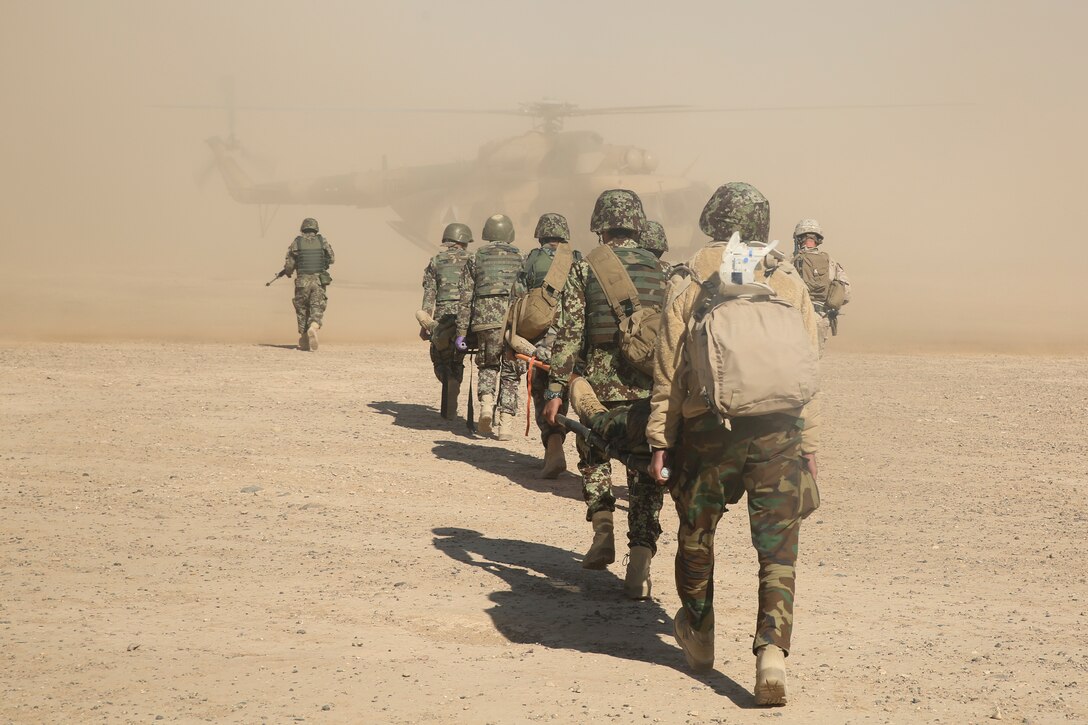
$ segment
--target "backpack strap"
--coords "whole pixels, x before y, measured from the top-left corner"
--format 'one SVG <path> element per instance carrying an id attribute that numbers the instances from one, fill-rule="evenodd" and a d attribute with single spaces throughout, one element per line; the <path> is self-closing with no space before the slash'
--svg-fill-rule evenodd
<path id="1" fill-rule="evenodd" d="M 561 291 L 569 274 L 573 261 L 573 253 L 569 242 L 558 246 L 548 271 L 542 284 L 555 293 Z"/>
<path id="2" fill-rule="evenodd" d="M 607 245 L 600 245 L 591 251 L 585 258 L 603 290 L 613 311 L 620 320 L 627 316 L 632 315 L 641 308 L 638 292 L 622 263 L 611 247 Z"/>

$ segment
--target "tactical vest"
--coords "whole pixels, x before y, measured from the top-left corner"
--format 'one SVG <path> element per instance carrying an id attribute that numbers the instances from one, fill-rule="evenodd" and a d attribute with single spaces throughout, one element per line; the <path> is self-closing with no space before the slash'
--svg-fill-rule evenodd
<path id="1" fill-rule="evenodd" d="M 296 237 L 294 245 L 297 251 L 296 258 L 296 274 L 316 274 L 327 270 L 328 266 L 323 244 L 323 238 L 320 234 L 307 234 Z"/>
<path id="2" fill-rule="evenodd" d="M 826 252 L 818 251 L 805 251 L 797 254 L 794 260 L 794 265 L 809 289 L 810 295 L 814 303 L 825 304 L 831 280 L 830 275 L 831 258 Z"/>
<path id="3" fill-rule="evenodd" d="M 538 288 L 542 285 L 554 259 L 554 254 L 550 254 L 543 248 L 537 248 L 530 252 L 524 264 L 525 280 L 528 289 L 534 289 Z"/>
<path id="4" fill-rule="evenodd" d="M 445 250 L 436 255 L 432 260 L 432 264 L 435 270 L 436 276 L 437 291 L 436 302 L 441 303 L 458 301 L 460 297 L 460 281 L 462 270 L 468 259 L 467 253 L 458 248 Z"/>
<path id="5" fill-rule="evenodd" d="M 505 296 L 509 294 L 522 267 L 522 258 L 516 247 L 503 243 L 496 242 L 480 248 L 475 255 L 476 269 L 475 290 L 474 295 L 478 297 Z"/>
<path id="6" fill-rule="evenodd" d="M 643 308 L 653 308 L 660 310 L 664 301 L 666 280 L 657 259 L 651 252 L 640 248 L 617 247 L 613 250 L 622 263 L 637 291 L 640 303 Z M 585 294 L 586 304 L 586 338 L 588 343 L 594 345 L 614 343 L 619 330 L 618 321 L 598 280 L 591 274 L 586 284 Z"/>

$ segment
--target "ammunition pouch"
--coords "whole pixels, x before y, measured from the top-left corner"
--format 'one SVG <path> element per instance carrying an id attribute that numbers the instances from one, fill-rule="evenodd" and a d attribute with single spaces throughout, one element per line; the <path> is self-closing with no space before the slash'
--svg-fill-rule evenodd
<path id="1" fill-rule="evenodd" d="M 836 311 L 842 307 L 845 302 L 846 294 L 846 287 L 841 280 L 836 279 L 831 281 L 828 287 L 825 305 L 826 309 L 830 311 Z"/>
<path id="2" fill-rule="evenodd" d="M 318 273 L 319 283 L 323 286 L 328 286 L 332 281 L 330 274 L 326 271 L 322 271 Z"/>

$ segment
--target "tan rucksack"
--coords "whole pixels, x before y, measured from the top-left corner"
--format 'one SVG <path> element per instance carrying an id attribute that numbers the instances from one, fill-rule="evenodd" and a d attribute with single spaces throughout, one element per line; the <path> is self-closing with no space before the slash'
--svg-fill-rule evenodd
<path id="1" fill-rule="evenodd" d="M 709 289 L 704 283 L 688 326 L 687 355 L 696 379 L 708 403 L 723 418 L 741 417 L 799 410 L 815 396 L 819 389 L 818 355 L 805 328 L 801 312 L 784 300 L 771 294 L 736 297 L 724 297 L 719 289 Z M 692 282 L 701 284 L 696 277 Z"/>
<path id="2" fill-rule="evenodd" d="M 564 286 L 573 262 L 573 252 L 569 244 L 560 244 L 557 248 L 553 259 L 542 285 L 520 296 L 511 304 L 508 316 L 510 332 L 531 341 L 543 336 L 554 320 L 560 294 Z"/>
<path id="3" fill-rule="evenodd" d="M 635 368 L 651 376 L 654 367 L 653 352 L 660 324 L 661 313 L 659 309 L 642 307 L 638 291 L 623 265 L 611 247 L 602 245 L 595 248 L 585 258 L 600 284 L 618 321 L 619 333 L 617 340 L 620 352 Z M 630 315 L 626 314 L 628 308 L 633 310 Z"/>

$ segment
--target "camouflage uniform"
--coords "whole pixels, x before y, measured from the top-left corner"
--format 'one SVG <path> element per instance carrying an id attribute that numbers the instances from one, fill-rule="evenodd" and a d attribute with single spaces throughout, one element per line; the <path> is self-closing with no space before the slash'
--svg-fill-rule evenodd
<path id="1" fill-rule="evenodd" d="M 527 256 L 524 264 L 522 282 L 526 291 L 540 287 L 543 283 L 555 254 L 557 243 L 550 243 L 533 250 Z M 536 414 L 536 422 L 541 435 L 541 442 L 546 445 L 549 435 L 558 435 L 565 439 L 566 431 L 562 426 L 552 426 L 542 417 L 545 403 L 544 394 L 548 387 L 549 379 L 547 371 L 533 370 L 530 391 Z M 557 331 L 553 322 L 541 339 L 535 342 L 537 359 L 545 363 L 550 362 Z M 573 254 L 575 264 L 582 259 L 581 253 L 574 249 Z M 566 415 L 568 408 L 567 401 L 564 400 L 559 413 Z"/>
<path id="2" fill-rule="evenodd" d="M 562 394 L 568 388 L 572 372 L 584 376 L 606 408 L 619 408 L 632 401 L 646 398 L 653 382 L 651 377 L 632 366 L 621 353 L 616 342 L 590 342 L 587 333 L 587 289 L 600 288 L 587 261 L 580 260 L 573 264 L 564 289 L 555 327 L 558 331 L 553 350 L 549 390 Z M 664 493 L 645 472 L 627 469 L 627 479 L 630 502 L 628 517 L 628 538 L 630 546 L 646 546 L 656 553 L 656 542 L 660 534 L 659 514 Z M 611 464 L 604 455 L 592 450 L 579 439 L 579 469 L 583 477 L 583 494 L 587 507 L 586 521 L 592 521 L 594 513 L 614 510 L 616 501 L 611 487 Z M 660 271 L 662 283 L 657 305 L 662 303 L 664 295 L 664 265 L 640 248 L 636 240 L 622 239 L 610 244 L 615 249 L 638 250 Z"/>
<path id="3" fill-rule="evenodd" d="M 824 304 L 830 283 L 837 280 L 844 286 L 844 295 L 843 306 L 850 301 L 850 282 L 842 266 L 822 249 L 823 237 L 822 229 L 817 221 L 812 219 L 803 219 L 797 225 L 794 232 L 795 242 L 794 267 L 800 272 L 803 267 L 803 255 L 818 255 L 826 258 L 820 261 L 827 264 L 827 280 L 811 280 L 809 288 L 815 310 L 818 315 L 820 357 L 824 353 L 828 339 L 831 334 L 831 323 L 828 317 L 829 313 Z M 818 236 L 817 247 L 807 247 L 796 240 L 803 234 L 814 234 Z M 822 268 L 824 264 L 816 263 L 815 268 Z"/>
<path id="4" fill-rule="evenodd" d="M 442 251 L 432 257 L 424 271 L 423 282 L 424 295 L 421 309 L 432 314 L 433 319 L 440 324 L 455 321 L 460 306 L 461 272 L 469 257 L 465 248 L 455 242 L 445 242 Z M 464 353 L 458 350 L 453 343 L 452 337 L 446 341 L 445 349 L 439 350 L 436 346 L 436 341 L 432 336 L 430 348 L 430 355 L 436 377 L 440 381 L 448 374 L 459 384 L 463 381 L 464 365 Z M 443 278 L 456 271 L 456 280 L 452 282 Z"/>
<path id="5" fill-rule="evenodd" d="M 655 350 L 655 378 L 646 438 L 653 449 L 672 449 L 670 489 L 680 519 L 675 569 L 677 589 L 686 616 L 694 630 L 700 628 L 713 609 L 714 532 L 724 510 L 747 493 L 752 543 L 759 559 L 759 603 L 752 651 L 772 643 L 788 653 L 793 623 L 794 576 L 800 520 L 819 503 L 814 486 L 803 485 L 801 449 L 805 422 L 802 411 L 735 418 L 723 423 L 708 406 L 686 358 L 687 327 L 702 289 L 678 277 L 673 279 Z M 704 232 L 718 241 L 739 230 L 744 240 L 767 241 L 770 205 L 758 190 L 746 184 L 737 183 L 720 186 L 704 209 L 700 224 Z M 689 265 L 701 280 L 711 280 L 717 274 L 722 248 L 721 242 L 700 249 Z M 797 279 L 775 273 L 766 281 L 774 287 L 776 282 L 797 288 Z M 814 321 L 808 316 L 805 323 L 814 341 Z"/>
<path id="6" fill-rule="evenodd" d="M 517 256 L 517 268 L 521 267 L 523 261 L 516 247 L 498 242 L 492 242 L 479 250 L 465 262 L 461 279 L 461 295 L 457 318 L 457 337 L 468 337 L 471 332 L 474 336 L 477 350 L 476 360 L 479 376 L 477 398 L 481 400 L 488 395 L 494 396 L 499 410 L 510 416 L 516 416 L 520 375 L 524 366 L 506 351 L 503 337 L 505 324 L 511 297 L 510 291 L 520 289 L 519 283 L 511 282 L 507 290 L 499 294 L 480 296 L 476 294 L 477 283 L 481 280 L 481 254 L 492 248 L 501 247 Z"/>
<path id="7" fill-rule="evenodd" d="M 300 336 L 305 335 L 311 322 L 321 327 L 323 322 L 323 316 L 327 306 L 327 281 L 323 282 L 322 278 L 329 280 L 326 270 L 335 260 L 333 249 L 324 236 L 317 232 L 316 221 L 312 227 L 304 223 L 307 230 L 295 238 L 288 249 L 283 269 L 285 276 L 290 276 L 298 269 L 293 300 Z M 322 253 L 323 261 L 315 265 L 303 259 L 306 247 L 319 247 Z"/>

